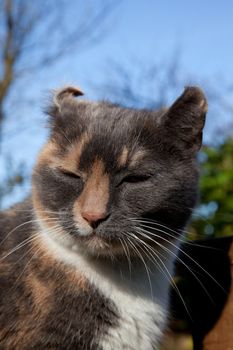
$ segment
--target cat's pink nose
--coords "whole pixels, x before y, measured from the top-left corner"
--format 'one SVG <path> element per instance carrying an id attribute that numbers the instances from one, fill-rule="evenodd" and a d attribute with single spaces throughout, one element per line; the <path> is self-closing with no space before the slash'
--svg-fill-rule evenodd
<path id="1" fill-rule="evenodd" d="M 83 218 L 93 227 L 99 226 L 98 225 L 99 223 L 107 218 L 108 214 L 105 212 L 94 212 L 84 211 L 81 213 Z"/>

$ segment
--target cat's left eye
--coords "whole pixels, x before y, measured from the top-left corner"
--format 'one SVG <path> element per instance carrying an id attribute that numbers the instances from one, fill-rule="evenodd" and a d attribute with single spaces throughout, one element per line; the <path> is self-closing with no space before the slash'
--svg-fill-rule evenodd
<path id="1" fill-rule="evenodd" d="M 149 175 L 128 175 L 122 179 L 118 185 L 118 186 L 122 184 L 123 183 L 138 183 L 143 182 L 147 180 L 152 176 Z"/>

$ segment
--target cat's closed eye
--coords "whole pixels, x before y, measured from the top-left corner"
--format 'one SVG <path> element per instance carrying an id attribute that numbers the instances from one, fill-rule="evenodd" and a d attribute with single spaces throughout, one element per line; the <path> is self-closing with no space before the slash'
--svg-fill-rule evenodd
<path id="1" fill-rule="evenodd" d="M 121 180 L 118 184 L 117 186 L 119 186 L 124 183 L 138 183 L 147 181 L 150 177 L 151 179 L 151 175 L 137 175 L 131 174 L 133 175 L 128 175 L 126 176 L 122 179 Z"/>
<path id="2" fill-rule="evenodd" d="M 80 175 L 74 172 L 61 168 L 59 168 L 59 172 L 63 175 L 67 177 L 73 178 L 76 179 L 80 179 L 80 180 L 82 179 Z"/>

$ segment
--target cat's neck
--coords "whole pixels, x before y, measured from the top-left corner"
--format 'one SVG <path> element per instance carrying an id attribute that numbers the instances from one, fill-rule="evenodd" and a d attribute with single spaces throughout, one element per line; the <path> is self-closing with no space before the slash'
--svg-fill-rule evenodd
<path id="1" fill-rule="evenodd" d="M 128 293 L 138 295 L 148 299 L 163 299 L 167 295 L 164 291 L 169 289 L 169 285 L 172 277 L 174 257 L 163 252 L 163 259 L 159 259 L 143 256 L 138 257 L 132 256 L 130 258 L 126 256 L 119 256 L 114 258 L 106 257 L 96 257 L 87 255 L 80 251 L 73 251 L 61 245 L 52 239 L 46 231 L 41 231 L 39 237 L 39 243 L 45 253 L 56 260 L 68 266 L 73 270 L 76 270 L 88 279 L 89 282 L 93 283 L 99 288 L 107 293 L 111 290 L 117 289 L 123 293 Z"/>

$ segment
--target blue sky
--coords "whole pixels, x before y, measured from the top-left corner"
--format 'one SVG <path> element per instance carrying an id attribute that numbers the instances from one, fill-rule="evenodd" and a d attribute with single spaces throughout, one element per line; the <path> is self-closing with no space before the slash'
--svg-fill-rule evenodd
<path id="1" fill-rule="evenodd" d="M 13 162 L 25 161 L 29 169 L 33 166 L 36 155 L 46 138 L 45 119 L 41 111 L 47 90 L 56 87 L 71 83 L 82 87 L 88 99 L 96 99 L 99 95 L 99 91 L 95 91 L 92 84 L 97 85 L 104 81 L 113 78 L 108 62 L 114 60 L 125 65 L 129 65 L 132 71 L 134 67 L 134 60 L 139 59 L 144 66 L 157 62 L 167 62 L 177 50 L 180 54 L 180 62 L 182 73 L 194 77 L 194 83 L 206 80 L 213 80 L 220 88 L 225 81 L 233 86 L 233 2 L 229 0 L 186 1 L 182 0 L 171 1 L 167 0 L 160 1 L 152 0 L 139 1 L 127 0 L 121 0 L 114 11 L 105 27 L 105 34 L 102 41 L 87 50 L 79 53 L 75 48 L 72 52 L 47 70 L 37 72 L 34 76 L 30 76 L 18 86 L 18 93 L 22 87 L 28 89 L 25 93 L 29 99 L 34 99 L 33 105 L 28 104 L 17 106 L 5 126 L 4 132 L 6 136 L 3 150 L 5 155 L 14 152 Z M 17 191 L 14 196 L 5 200 L 5 206 L 22 196 L 22 190 Z M 82 2 L 73 3 L 74 12 Z M 19 117 L 21 121 L 21 132 L 17 131 Z M 26 183 L 25 191 L 29 190 L 30 184 Z M 178 96 L 182 91 L 177 91 Z M 107 94 L 103 97 L 108 98 Z"/>
<path id="2" fill-rule="evenodd" d="M 104 74 L 104 65 L 107 60 L 115 59 L 121 62 L 125 62 L 131 57 L 137 57 L 146 61 L 151 60 L 151 62 L 168 57 L 178 48 L 181 53 L 182 66 L 187 72 L 207 77 L 223 73 L 229 79 L 233 73 L 233 47 L 232 43 L 233 33 L 232 19 L 233 15 L 233 3 L 229 0 L 186 1 L 182 0 L 171 1 L 167 0 L 162 1 L 150 0 L 141 1 L 121 0 L 111 17 L 111 21 L 107 26 L 107 34 L 101 43 L 79 55 L 75 51 L 56 66 L 50 77 L 40 88 L 44 89 L 65 83 L 69 81 L 79 82 L 86 87 L 88 81 L 101 79 Z"/>
<path id="3" fill-rule="evenodd" d="M 187 71 L 199 74 L 207 75 L 219 73 L 227 73 L 228 76 L 233 74 L 233 67 L 232 63 L 233 53 L 233 47 L 232 43 L 233 33 L 233 27 L 232 23 L 233 13 L 233 3 L 229 0 L 219 1 L 213 0 L 199 1 L 185 1 L 181 0 L 171 1 L 167 0 L 163 1 L 149 0 L 141 1 L 123 0 L 115 12 L 112 23 L 109 26 L 109 33 L 101 44 L 95 47 L 79 57 L 78 67 L 74 65 L 74 70 L 85 80 L 84 74 L 92 74 L 92 78 L 99 77 L 99 71 L 98 67 L 107 59 L 114 57 L 123 62 L 128 56 L 134 56 L 147 59 L 156 60 L 171 55 L 176 48 L 180 49 L 182 53 L 182 63 Z M 69 72 L 66 72 L 65 75 L 69 76 Z"/>

